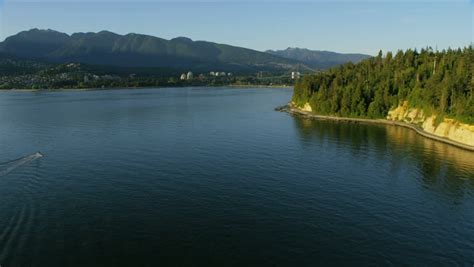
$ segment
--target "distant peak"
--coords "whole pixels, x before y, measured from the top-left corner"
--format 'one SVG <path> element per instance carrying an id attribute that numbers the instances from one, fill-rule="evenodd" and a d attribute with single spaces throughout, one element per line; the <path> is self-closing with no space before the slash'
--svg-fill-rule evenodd
<path id="1" fill-rule="evenodd" d="M 53 31 L 50 29 L 45 29 L 33 28 L 29 30 L 24 31 L 27 32 L 32 32 L 47 31 Z"/>
<path id="2" fill-rule="evenodd" d="M 310 49 L 295 47 L 287 47 L 286 49 L 278 50 L 279 49 L 271 50 L 267 50 L 267 52 L 280 52 L 284 51 L 282 52 L 298 51 L 307 51 Z"/>
<path id="3" fill-rule="evenodd" d="M 288 51 L 310 51 L 310 50 L 306 48 L 293 47 L 289 47 L 285 50 Z"/>
<path id="4" fill-rule="evenodd" d="M 22 31 L 20 32 L 15 35 L 10 36 L 5 39 L 18 38 L 18 37 L 22 38 L 26 38 L 28 39 L 35 38 L 41 38 L 45 40 L 52 40 L 57 38 L 66 39 L 70 36 L 68 34 L 57 31 L 50 29 L 45 29 L 31 28 L 33 29 Z"/>
<path id="5" fill-rule="evenodd" d="M 32 28 L 32 29 L 24 31 L 22 32 L 25 33 L 59 33 L 64 34 L 60 32 L 52 29 L 46 29 Z"/>
<path id="6" fill-rule="evenodd" d="M 172 39 L 170 40 L 172 41 L 185 42 L 189 43 L 194 41 L 193 40 L 189 38 L 185 37 L 177 37 Z"/>
<path id="7" fill-rule="evenodd" d="M 118 34 L 110 31 L 104 30 L 101 31 L 96 34 L 107 35 L 120 35 Z"/>

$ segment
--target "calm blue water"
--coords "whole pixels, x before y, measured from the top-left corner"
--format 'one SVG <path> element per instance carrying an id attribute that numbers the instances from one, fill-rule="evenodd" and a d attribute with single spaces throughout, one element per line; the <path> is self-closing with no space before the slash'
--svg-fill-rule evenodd
<path id="1" fill-rule="evenodd" d="M 474 262 L 474 154 L 423 138 L 408 130 L 395 127 L 305 120 L 272 110 L 290 100 L 291 89 L 170 88 L 158 89 L 70 92 L 0 92 L 0 163 L 42 151 L 44 157 L 29 162 L 0 177 L 0 263 L 1 267 L 18 266 L 244 266 L 384 265 L 471 266 Z"/>

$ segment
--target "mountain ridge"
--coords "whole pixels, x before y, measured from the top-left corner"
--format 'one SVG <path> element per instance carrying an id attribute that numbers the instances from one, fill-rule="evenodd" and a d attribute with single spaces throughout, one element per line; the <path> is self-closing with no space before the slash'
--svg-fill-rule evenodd
<path id="1" fill-rule="evenodd" d="M 150 35 L 135 33 L 119 34 L 105 30 L 97 32 L 78 32 L 69 34 L 50 29 L 41 29 L 35 28 L 7 37 L 0 45 L 0 53 L 28 59 L 33 59 L 53 63 L 81 63 L 95 65 L 122 67 L 164 68 L 187 70 L 191 69 L 197 71 L 211 71 L 218 70 L 225 71 L 254 73 L 258 71 L 271 71 L 286 72 L 295 70 L 308 71 L 315 69 L 323 69 L 351 61 L 356 61 L 369 56 L 356 54 L 342 54 L 326 51 L 319 51 L 317 56 L 295 56 L 290 53 L 286 54 L 271 50 L 264 52 L 242 47 L 200 40 L 195 41 L 187 37 L 180 36 L 169 40 Z M 293 51 L 310 53 L 308 49 L 291 50 L 290 48 L 284 51 Z"/>
<path id="2" fill-rule="evenodd" d="M 283 50 L 268 50 L 265 52 L 275 55 L 280 56 L 285 58 L 297 60 L 307 65 L 312 68 L 321 69 L 325 69 L 349 62 L 357 63 L 372 56 L 364 54 L 356 53 L 339 53 L 331 51 L 321 50 L 311 50 L 306 48 L 290 47 Z"/>
<path id="3" fill-rule="evenodd" d="M 76 33 L 70 35 L 53 30 L 42 30 L 34 28 L 9 37 L 0 43 L 0 52 L 26 58 L 38 59 L 56 63 L 63 63 L 74 62 L 99 65 L 105 65 L 125 67 L 164 67 L 185 69 L 189 68 L 206 70 L 219 69 L 232 71 L 237 70 L 244 71 L 267 70 L 289 70 L 299 63 L 295 60 L 287 59 L 255 50 L 230 45 L 204 41 L 194 41 L 186 37 L 179 37 L 168 40 L 155 36 L 133 33 L 122 35 L 108 31 Z"/>

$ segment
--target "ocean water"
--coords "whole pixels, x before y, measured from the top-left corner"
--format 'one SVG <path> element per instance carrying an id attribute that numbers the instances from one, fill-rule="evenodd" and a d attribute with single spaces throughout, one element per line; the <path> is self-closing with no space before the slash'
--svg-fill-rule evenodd
<path id="1" fill-rule="evenodd" d="M 149 89 L 53 92 L 0 92 L 0 263 L 1 267 L 18 266 L 274 266 L 356 265 L 469 266 L 474 265 L 474 153 L 424 138 L 404 128 L 325 121 L 311 121 L 274 111 L 275 107 L 286 103 L 291 99 L 292 89 L 218 88 L 167 88 Z M 43 157 L 30 156 L 41 150 Z"/>

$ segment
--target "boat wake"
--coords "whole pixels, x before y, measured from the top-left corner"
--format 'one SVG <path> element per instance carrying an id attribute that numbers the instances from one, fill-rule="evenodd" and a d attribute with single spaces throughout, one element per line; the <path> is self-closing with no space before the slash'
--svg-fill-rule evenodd
<path id="1" fill-rule="evenodd" d="M 17 159 L 10 161 L 2 163 L 0 163 L 0 177 L 4 176 L 8 174 L 18 168 L 24 165 L 43 157 L 43 153 L 37 152 L 36 153 Z"/>

